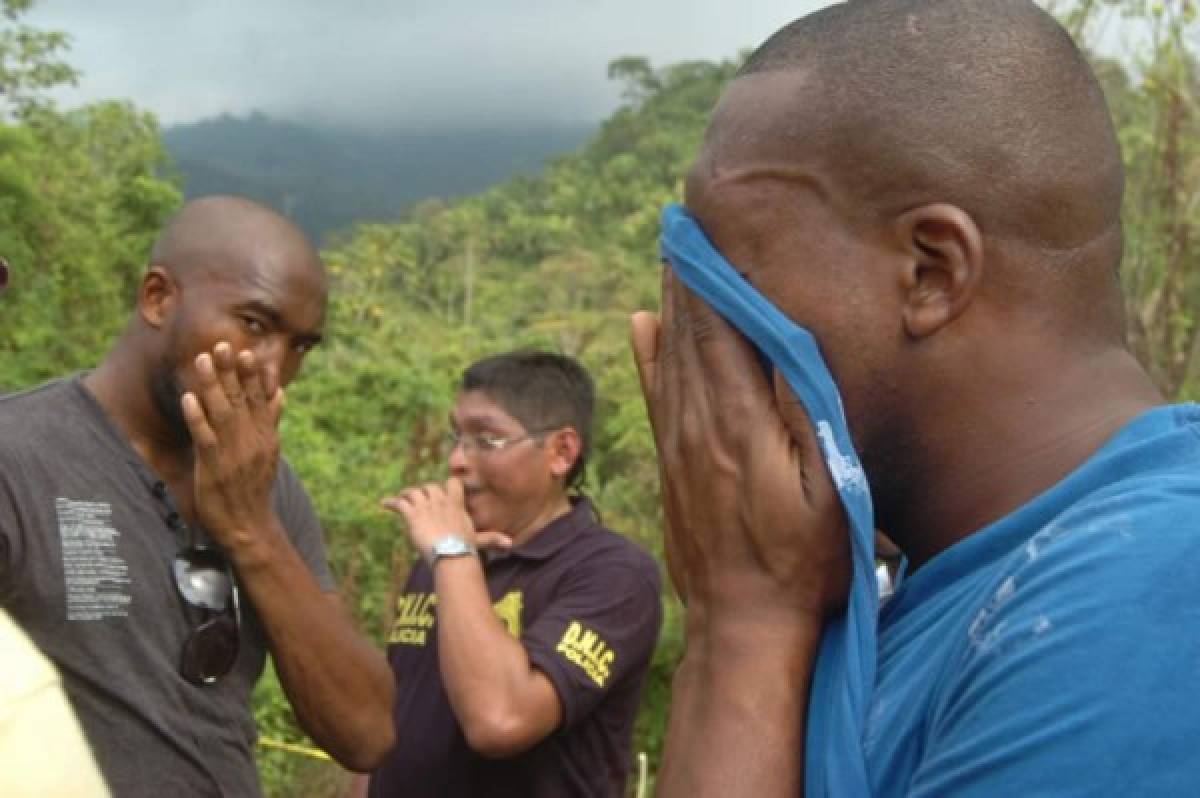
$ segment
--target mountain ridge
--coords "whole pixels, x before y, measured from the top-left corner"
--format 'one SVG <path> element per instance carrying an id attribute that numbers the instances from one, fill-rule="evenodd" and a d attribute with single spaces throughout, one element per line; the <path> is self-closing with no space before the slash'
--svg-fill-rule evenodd
<path id="1" fill-rule="evenodd" d="M 239 194 L 262 202 L 289 216 L 317 242 L 326 245 L 335 234 L 349 231 L 356 223 L 397 220 L 419 201 L 433 198 L 448 199 L 474 194 L 515 175 L 537 173 L 546 161 L 579 148 L 596 130 L 596 124 L 532 126 L 521 128 L 366 131 L 284 120 L 256 112 L 243 116 L 224 115 L 164 129 L 163 139 L 189 198 L 217 193 Z"/>

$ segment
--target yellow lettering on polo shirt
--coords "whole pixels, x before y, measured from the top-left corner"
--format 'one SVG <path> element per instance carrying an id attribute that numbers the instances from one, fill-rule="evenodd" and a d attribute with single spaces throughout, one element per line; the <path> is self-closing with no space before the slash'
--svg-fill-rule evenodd
<path id="1" fill-rule="evenodd" d="M 523 595 L 521 591 L 511 591 L 493 605 L 494 612 L 505 625 L 510 635 L 515 639 L 520 639 L 522 628 Z"/>
<path id="2" fill-rule="evenodd" d="M 393 630 L 393 634 L 389 641 L 391 643 L 424 646 L 427 641 L 427 631 L 420 629 L 403 628 L 405 629 Z"/>
<path id="3" fill-rule="evenodd" d="M 397 597 L 395 617 L 388 638 L 388 643 L 424 646 L 427 642 L 428 632 L 435 624 L 434 608 L 437 602 L 436 593 L 409 593 Z"/>
<path id="4" fill-rule="evenodd" d="M 615 653 L 601 637 L 594 631 L 585 627 L 579 621 L 571 621 L 556 647 L 556 651 L 561 654 L 569 661 L 583 669 L 598 686 L 603 687 L 610 677 L 611 669 L 616 657 Z"/>

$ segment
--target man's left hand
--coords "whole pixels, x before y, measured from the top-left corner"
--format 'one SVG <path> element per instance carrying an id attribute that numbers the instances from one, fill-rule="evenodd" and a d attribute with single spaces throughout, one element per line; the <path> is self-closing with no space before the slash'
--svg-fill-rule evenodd
<path id="1" fill-rule="evenodd" d="M 276 475 L 279 453 L 277 427 L 284 401 L 284 391 L 276 386 L 251 352 L 243 351 L 235 357 L 232 346 L 220 341 L 211 354 L 205 352 L 196 358 L 197 389 L 182 396 L 182 409 L 192 437 L 195 453 L 194 484 L 196 515 L 207 531 L 232 553 L 256 543 L 264 530 L 272 527 L 271 491 Z"/>

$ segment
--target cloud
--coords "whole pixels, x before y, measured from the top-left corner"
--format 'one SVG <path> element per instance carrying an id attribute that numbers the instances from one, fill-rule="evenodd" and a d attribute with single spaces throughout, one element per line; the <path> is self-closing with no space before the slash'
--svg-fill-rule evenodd
<path id="1" fill-rule="evenodd" d="M 420 129 L 465 125 L 513 126 L 532 123 L 596 121 L 612 111 L 620 90 L 605 79 L 607 62 L 624 55 L 645 55 L 657 64 L 729 57 L 758 43 L 784 23 L 828 2 L 785 0 L 515 0 L 217 0 L 42 0 L 28 19 L 38 27 L 68 31 L 73 40 L 70 60 L 84 71 L 80 86 L 62 97 L 67 104 L 113 97 L 129 98 L 170 124 L 221 114 L 260 110 L 275 115 L 364 127 L 393 126 Z"/>

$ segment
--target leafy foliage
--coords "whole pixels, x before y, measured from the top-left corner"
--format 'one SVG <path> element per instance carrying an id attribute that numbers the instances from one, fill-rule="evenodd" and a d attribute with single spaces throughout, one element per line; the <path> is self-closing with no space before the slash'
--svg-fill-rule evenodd
<path id="1" fill-rule="evenodd" d="M 424 201 L 398 223 L 363 223 L 325 254 L 335 279 L 329 343 L 313 356 L 291 393 L 284 429 L 286 453 L 308 484 L 322 518 L 344 595 L 365 629 L 380 640 L 410 557 L 392 520 L 375 506 L 378 498 L 402 486 L 444 473 L 441 435 L 460 368 L 480 355 L 523 345 L 551 347 L 578 356 L 596 376 L 600 396 L 595 453 L 587 484 L 607 523 L 661 556 L 657 466 L 626 340 L 628 311 L 656 306 L 659 281 L 655 239 L 660 206 L 676 198 L 714 100 L 736 69 L 736 61 L 655 67 L 640 57 L 613 61 L 609 75 L 624 85 L 624 104 L 580 150 L 549 163 L 537 177 L 519 177 L 463 201 Z M 0 34 L 0 87 L 9 106 L 0 130 L 0 251 L 12 260 L 19 276 L 7 300 L 0 335 L 0 386 L 16 387 L 95 362 L 123 323 L 151 238 L 180 200 L 177 184 L 166 176 L 162 144 L 153 119 L 125 104 L 102 104 L 67 113 L 56 111 L 39 92 L 74 75 L 57 60 L 64 41 L 16 25 L 29 0 L 7 0 L 3 7 L 10 24 Z M 1096 62 L 1114 110 L 1129 169 L 1126 272 L 1133 345 L 1169 397 L 1200 395 L 1200 281 L 1195 230 L 1200 183 L 1196 106 L 1195 5 L 1187 1 L 1094 0 L 1056 4 L 1075 35 L 1091 41 L 1109 18 L 1147 29 L 1139 50 Z M 668 597 L 667 625 L 652 667 L 635 746 L 658 759 L 672 671 L 683 646 L 678 606 Z M 266 749 L 260 759 L 269 794 L 321 795 L 341 779 L 334 767 Z M 302 739 L 276 680 L 268 674 L 255 698 L 262 733 L 293 743 Z"/>
<path id="2" fill-rule="evenodd" d="M 32 7 L 34 0 L 0 0 L 0 13 L 6 24 L 0 31 L 0 105 L 4 116 L 21 119 L 38 109 L 47 107 L 44 91 L 64 84 L 74 84 L 78 73 L 58 56 L 68 48 L 68 37 L 61 32 L 38 30 L 20 22 L 20 17 Z"/>
<path id="3" fill-rule="evenodd" d="M 174 182 L 164 177 L 167 162 L 155 119 L 126 103 L 110 102 L 59 113 L 43 91 L 74 79 L 74 71 L 56 59 L 66 40 L 61 34 L 39 32 L 17 23 L 18 16 L 32 4 L 27 0 L 7 0 L 2 7 L 11 27 L 0 29 L 0 88 L 8 105 L 7 121 L 0 121 L 0 249 L 20 275 L 5 297 L 4 324 L 0 331 L 0 387 L 25 386 L 98 360 L 125 320 L 149 249 L 159 227 L 181 201 Z"/>

